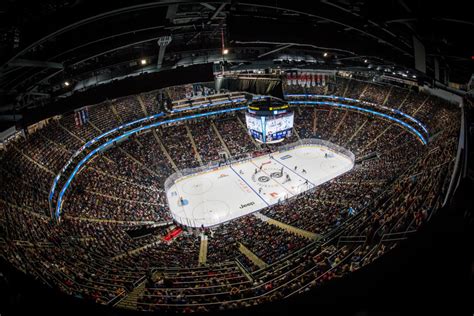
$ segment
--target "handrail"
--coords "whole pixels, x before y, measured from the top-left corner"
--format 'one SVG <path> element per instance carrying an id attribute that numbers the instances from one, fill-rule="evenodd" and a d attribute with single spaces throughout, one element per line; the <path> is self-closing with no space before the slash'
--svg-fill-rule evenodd
<path id="1" fill-rule="evenodd" d="M 375 115 L 393 121 L 401 126 L 405 127 L 421 141 L 425 145 L 428 143 L 425 137 L 416 129 L 407 123 L 397 118 L 384 113 L 379 112 L 360 107 L 351 105 L 347 105 L 342 103 L 335 102 L 317 101 L 304 100 L 302 101 L 289 101 L 288 104 L 301 105 L 324 105 L 345 108 Z"/>
<path id="2" fill-rule="evenodd" d="M 243 163 L 254 158 L 256 158 L 247 154 L 243 158 L 239 157 L 230 159 L 224 162 L 218 160 L 209 162 L 205 165 L 193 168 L 182 169 L 170 175 L 164 182 L 164 188 L 165 192 L 169 192 L 172 187 L 178 182 L 190 177 L 194 177 L 200 174 L 218 170 L 225 167 Z M 344 157 L 350 161 L 352 165 L 341 171 L 346 172 L 354 166 L 355 157 L 353 153 L 345 148 L 324 140 L 318 139 L 304 139 L 279 147 L 278 151 L 260 156 L 271 156 L 276 154 L 285 152 L 298 147 L 310 145 L 322 146 L 331 151 L 335 152 L 339 155 Z M 175 221 L 183 225 L 193 227 L 200 227 L 200 225 L 188 218 L 183 218 L 171 212 L 170 213 Z M 303 194 L 308 194 L 317 190 L 319 186 L 314 186 L 309 189 L 299 194 L 293 196 L 280 202 L 280 204 L 290 203 L 292 201 L 299 198 Z M 209 227 L 222 224 L 234 219 L 235 218 L 225 218 L 224 221 L 208 226 Z M 320 179 L 324 182 L 330 177 Z M 169 204 L 171 204 L 168 198 L 168 193 L 166 196 Z"/>
<path id="3" fill-rule="evenodd" d="M 208 289 L 224 287 L 238 285 L 249 283 L 251 283 L 251 281 L 247 280 L 247 281 L 225 284 L 208 286 L 200 287 L 170 287 L 166 288 L 160 287 L 147 287 L 147 289 L 152 290 L 171 291 L 176 291 L 191 290 L 195 290 Z"/>
<path id="4" fill-rule="evenodd" d="M 274 288 L 269 291 L 262 294 L 237 300 L 222 301 L 218 302 L 202 303 L 192 303 L 184 304 L 180 303 L 172 304 L 164 304 L 148 303 L 140 302 L 139 304 L 143 305 L 164 306 L 177 306 L 181 307 L 196 306 L 205 306 L 220 305 L 224 303 L 231 302 L 240 302 L 257 299 L 263 297 L 267 296 L 278 290 L 283 287 L 304 275 L 314 270 L 318 266 L 314 265 L 309 269 L 302 274 L 298 275 L 284 283 L 279 285 L 278 287 Z M 356 251 L 359 247 L 355 248 L 350 254 L 342 260 L 335 266 L 330 268 L 330 270 L 338 266 L 342 263 Z M 257 286 L 245 290 L 253 290 L 259 287 L 261 287 L 269 283 L 269 281 L 261 284 Z M 320 276 L 322 277 L 324 273 Z M 298 291 L 302 289 L 300 288 Z"/>
<path id="5" fill-rule="evenodd" d="M 442 204 L 443 208 L 446 205 L 453 192 L 457 187 L 462 177 L 466 175 L 463 174 L 463 161 L 467 161 L 467 149 L 466 151 L 467 145 L 466 127 L 467 123 L 465 115 L 465 109 L 464 104 L 465 103 L 461 102 L 461 120 L 458 145 L 454 169 L 450 181 L 449 186 Z"/>
<path id="6" fill-rule="evenodd" d="M 73 154 L 71 158 L 67 162 L 56 176 L 53 181 L 50 191 L 49 195 L 48 200 L 51 206 L 56 189 L 56 187 L 62 175 L 71 164 L 75 158 L 81 154 L 84 150 L 91 146 L 99 140 L 107 136 L 109 136 L 118 131 L 124 130 L 127 127 L 129 127 L 155 119 L 163 117 L 166 114 L 162 112 L 157 114 L 152 115 L 120 125 L 104 133 L 89 141 Z M 214 102 L 209 102 L 205 104 L 200 104 L 200 105 L 181 108 L 171 111 L 171 113 L 178 113 L 186 111 L 194 110 L 222 105 L 232 104 L 232 105 L 246 101 L 244 97 L 238 99 L 232 98 L 229 100 L 225 100 L 213 103 Z M 262 98 L 262 96 L 253 96 L 257 100 Z"/>
<path id="7" fill-rule="evenodd" d="M 352 254 L 356 252 L 360 247 L 361 246 L 357 247 L 350 253 L 337 264 L 336 265 L 331 267 L 330 269 L 326 271 L 315 279 L 310 282 L 310 283 L 316 281 L 320 279 L 325 275 L 333 270 L 337 268 L 344 262 L 352 256 Z M 307 284 L 287 295 L 287 296 L 284 297 L 287 298 L 301 291 L 307 287 L 309 285 Z"/>
<path id="8" fill-rule="evenodd" d="M 380 242 L 389 242 L 403 240 L 407 239 L 408 237 L 407 235 L 415 234 L 416 230 L 409 230 L 409 231 L 390 233 L 389 233 L 382 235 Z"/>
<path id="9" fill-rule="evenodd" d="M 367 236 L 361 235 L 353 235 L 351 236 L 340 236 L 337 243 L 337 246 L 338 248 L 341 243 L 366 243 L 367 239 Z"/>
<path id="10" fill-rule="evenodd" d="M 420 121 L 409 115 L 397 109 L 392 108 L 379 104 L 367 101 L 356 99 L 343 97 L 332 95 L 305 94 L 287 94 L 286 97 L 305 97 L 326 99 L 342 101 L 347 101 L 370 106 L 383 109 L 402 116 L 419 125 L 428 137 L 429 135 L 427 128 Z"/>
<path id="11" fill-rule="evenodd" d="M 156 122 L 145 126 L 135 128 L 120 135 L 106 142 L 93 150 L 89 153 L 78 163 L 66 182 L 60 192 L 56 203 L 56 207 L 55 214 L 58 220 L 60 216 L 60 212 L 62 204 L 63 197 L 70 184 L 75 176 L 90 159 L 98 153 L 108 149 L 112 144 L 116 142 L 127 138 L 136 133 L 153 128 L 166 124 L 174 122 L 179 122 L 202 117 L 242 110 L 247 107 L 237 107 L 233 108 L 220 110 L 197 114 L 189 115 L 191 116 L 180 117 L 163 121 Z"/>

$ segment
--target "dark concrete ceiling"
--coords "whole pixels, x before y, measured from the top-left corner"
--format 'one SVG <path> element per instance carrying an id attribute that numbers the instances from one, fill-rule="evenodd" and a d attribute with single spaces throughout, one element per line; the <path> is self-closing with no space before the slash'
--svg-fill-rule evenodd
<path id="1" fill-rule="evenodd" d="M 0 3 L 0 100 L 0 106 L 11 103 L 15 100 L 33 100 L 48 97 L 66 80 L 78 81 L 103 74 L 124 74 L 141 68 L 137 61 L 145 57 L 150 64 L 158 62 L 159 46 L 156 41 L 161 37 L 172 36 L 172 41 L 167 47 L 162 63 L 163 69 L 173 68 L 185 59 L 192 62 L 209 61 L 221 48 L 222 31 L 225 38 L 225 46 L 240 48 L 241 55 L 229 56 L 229 60 L 256 60 L 271 56 L 272 52 L 301 48 L 317 51 L 330 50 L 341 61 L 355 60 L 359 62 L 368 57 L 410 67 L 414 66 L 413 35 L 425 45 L 427 60 L 427 74 L 434 76 L 434 59 L 449 75 L 450 80 L 463 83 L 468 81 L 473 71 L 474 44 L 470 38 L 474 32 L 474 24 L 468 2 L 409 1 L 405 0 L 371 1 L 328 0 L 316 1 L 251 1 L 247 2 L 225 1 L 198 2 L 192 1 L 162 1 L 156 2 L 134 1 L 132 6 L 130 1 L 51 0 L 34 2 L 18 0 L 8 0 Z M 267 54 L 257 50 L 244 50 L 249 47 L 261 47 Z"/>

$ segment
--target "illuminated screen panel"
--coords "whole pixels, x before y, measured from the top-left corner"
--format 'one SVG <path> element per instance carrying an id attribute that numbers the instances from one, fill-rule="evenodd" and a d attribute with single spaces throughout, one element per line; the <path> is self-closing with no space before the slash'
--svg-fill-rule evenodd
<path id="1" fill-rule="evenodd" d="M 278 132 L 290 129 L 292 129 L 293 125 L 294 116 L 292 112 L 287 115 L 277 117 L 269 118 L 266 121 L 266 134 L 269 135 L 274 134 Z"/>
<path id="2" fill-rule="evenodd" d="M 258 116 L 246 113 L 246 121 L 248 130 L 252 137 L 258 141 L 265 143 L 273 143 L 281 141 L 285 138 L 291 136 L 291 132 L 293 127 L 294 119 L 294 113 L 288 113 L 283 115 L 275 116 Z"/>
<path id="3" fill-rule="evenodd" d="M 246 124 L 248 129 L 251 130 L 261 133 L 262 133 L 263 130 L 262 125 L 262 121 L 259 117 L 246 113 Z"/>

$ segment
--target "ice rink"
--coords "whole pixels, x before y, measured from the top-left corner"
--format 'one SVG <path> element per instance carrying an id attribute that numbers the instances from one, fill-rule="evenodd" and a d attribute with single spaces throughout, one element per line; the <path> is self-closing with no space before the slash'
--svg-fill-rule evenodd
<path id="1" fill-rule="evenodd" d="M 302 145 L 287 151 L 280 152 L 255 158 L 177 179 L 173 185 L 166 192 L 170 209 L 174 218 L 179 222 L 192 227 L 211 226 L 254 212 L 294 196 L 330 180 L 352 169 L 353 161 L 347 157 L 331 151 L 320 145 Z M 329 156 L 325 157 L 326 152 Z"/>

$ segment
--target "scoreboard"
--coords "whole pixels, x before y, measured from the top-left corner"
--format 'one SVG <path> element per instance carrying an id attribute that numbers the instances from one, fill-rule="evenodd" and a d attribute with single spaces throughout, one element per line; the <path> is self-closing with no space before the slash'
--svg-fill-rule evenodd
<path id="1" fill-rule="evenodd" d="M 286 112 L 280 113 L 282 114 L 265 116 L 263 115 L 258 115 L 248 112 L 246 114 L 246 122 L 248 130 L 252 137 L 256 140 L 263 143 L 275 143 L 280 142 L 291 135 L 294 121 L 294 112 Z"/>
<path id="2" fill-rule="evenodd" d="M 248 105 L 246 114 L 246 123 L 249 134 L 257 141 L 263 143 L 275 143 L 283 141 L 286 138 L 291 136 L 294 120 L 294 113 L 289 110 L 289 105 L 281 100 L 264 96 L 266 97 L 261 97 L 253 98 L 252 102 Z"/>

